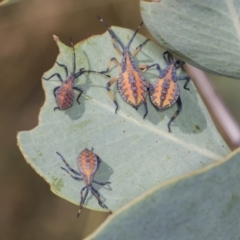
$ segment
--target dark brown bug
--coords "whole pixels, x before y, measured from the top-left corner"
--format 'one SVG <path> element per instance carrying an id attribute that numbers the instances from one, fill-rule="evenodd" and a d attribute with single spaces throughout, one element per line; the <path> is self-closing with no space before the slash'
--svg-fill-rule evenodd
<path id="1" fill-rule="evenodd" d="M 84 203 L 87 197 L 89 190 L 90 190 L 93 195 L 97 198 L 98 202 L 101 207 L 109 210 L 109 214 L 111 212 L 108 208 L 102 201 L 99 192 L 92 186 L 92 182 L 103 186 L 110 183 L 111 182 L 100 182 L 93 179 L 95 174 L 98 169 L 101 162 L 101 160 L 99 156 L 94 153 L 93 154 L 93 149 L 89 150 L 86 148 L 79 154 L 77 160 L 77 164 L 79 171 L 77 171 L 71 168 L 64 158 L 60 153 L 56 152 L 61 158 L 62 160 L 65 164 L 67 168 L 67 169 L 60 167 L 64 170 L 74 179 L 79 181 L 83 180 L 85 182 L 86 186 L 82 188 L 81 192 L 81 196 L 80 207 L 78 212 L 77 217 L 79 217 L 81 211 Z M 83 193 L 86 188 L 86 191 L 83 197 Z"/>
<path id="2" fill-rule="evenodd" d="M 178 108 L 168 123 L 168 131 L 171 132 L 170 124 L 171 124 L 173 120 L 177 117 L 182 109 L 182 104 L 179 87 L 177 81 L 180 80 L 186 80 L 186 83 L 184 85 L 184 89 L 189 90 L 187 86 L 190 80 L 190 76 L 177 76 L 177 69 L 181 67 L 185 63 L 180 60 L 175 60 L 170 52 L 167 51 L 163 53 L 163 57 L 167 65 L 165 69 L 161 69 L 159 64 L 148 65 L 144 71 L 150 68 L 155 66 L 159 73 L 159 78 L 154 83 L 149 85 L 149 89 L 150 97 L 151 101 L 157 110 L 163 110 L 172 106 L 176 102 Z"/>
<path id="3" fill-rule="evenodd" d="M 77 102 L 80 104 L 79 98 L 83 92 L 83 89 L 75 86 L 74 85 L 75 80 L 84 73 L 89 72 L 97 73 L 102 74 L 108 77 L 111 77 L 108 75 L 106 75 L 101 72 L 99 72 L 91 70 L 84 70 L 84 68 L 79 69 L 78 73 L 77 71 L 76 73 L 76 58 L 75 49 L 72 40 L 70 39 L 73 51 L 73 72 L 68 77 L 68 69 L 66 65 L 56 62 L 59 66 L 64 68 L 66 73 L 66 80 L 64 81 L 59 73 L 55 73 L 49 77 L 48 78 L 44 78 L 42 79 L 48 80 L 55 76 L 59 77 L 57 78 L 62 82 L 61 86 L 55 87 L 53 91 L 56 101 L 57 105 L 58 106 L 54 108 L 54 112 L 56 109 L 63 110 L 70 108 L 73 104 L 74 98 L 74 90 L 78 90 L 79 94 L 77 98 Z"/>
<path id="4" fill-rule="evenodd" d="M 107 83 L 106 88 L 110 97 L 116 106 L 115 113 L 117 113 L 118 105 L 112 92 L 109 87 L 117 81 L 117 87 L 119 92 L 125 101 L 132 105 L 136 110 L 143 103 L 145 107 L 145 113 L 143 118 L 145 118 L 148 112 L 146 101 L 147 92 L 148 84 L 142 73 L 138 70 L 145 67 L 137 66 L 136 62 L 135 62 L 133 57 L 139 52 L 146 41 L 142 44 L 137 47 L 135 51 L 134 51 L 132 55 L 129 49 L 132 42 L 143 22 L 142 21 L 125 47 L 122 42 L 116 35 L 112 30 L 111 27 L 98 16 L 97 16 L 100 21 L 106 26 L 111 37 L 113 45 L 117 52 L 122 58 L 121 64 L 114 56 L 110 61 L 107 67 L 107 69 L 104 73 L 108 72 L 110 67 L 113 61 L 120 69 L 120 75 L 112 79 Z M 122 49 L 122 52 L 119 48 L 116 43 L 118 43 Z"/>

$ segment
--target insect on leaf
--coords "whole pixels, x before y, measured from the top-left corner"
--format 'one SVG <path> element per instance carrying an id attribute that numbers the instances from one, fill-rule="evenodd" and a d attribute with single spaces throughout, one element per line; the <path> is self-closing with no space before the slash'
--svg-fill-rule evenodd
<path id="1" fill-rule="evenodd" d="M 65 111 L 52 111 L 56 104 L 52 90 L 61 83 L 55 78 L 48 81 L 42 80 L 43 86 L 46 96 L 46 100 L 41 110 L 39 118 L 39 125 L 30 131 L 23 131 L 18 134 L 18 144 L 27 161 L 50 185 L 52 191 L 61 197 L 79 205 L 80 191 L 85 184 L 81 181 L 76 181 L 59 167 L 65 167 L 56 152 L 61 153 L 71 167 L 77 170 L 76 160 L 79 153 L 85 148 L 94 148 L 94 152 L 101 157 L 102 161 L 94 179 L 103 182 L 111 181 L 110 186 L 102 186 L 94 185 L 101 195 L 109 209 L 115 211 L 157 184 L 201 168 L 226 156 L 230 151 L 217 131 L 209 115 L 193 84 L 189 84 L 190 91 L 182 89 L 185 81 L 179 81 L 183 109 L 179 116 L 171 125 L 172 133 L 168 133 L 167 123 L 176 110 L 176 105 L 160 113 L 147 101 L 149 112 L 147 117 L 143 120 L 144 110 L 143 104 L 137 111 L 123 100 L 117 90 L 116 84 L 111 87 L 116 97 L 119 107 L 117 114 L 114 113 L 116 107 L 108 95 L 105 87 L 109 79 L 99 74 L 89 73 L 81 76 L 77 79 L 75 85 L 82 88 L 84 92 L 80 99 L 80 106 L 76 101 L 76 95 L 73 106 Z M 77 69 L 82 68 L 100 71 L 105 70 L 110 59 L 115 56 L 120 62 L 121 59 L 114 49 L 108 32 L 88 38 L 75 46 Z M 138 64 L 149 64 L 157 62 L 164 68 L 165 66 L 162 57 L 164 50 L 149 40 L 135 58 Z M 72 69 L 72 49 L 58 41 L 60 53 L 56 60 Z M 134 31 L 117 27 L 112 28 L 125 44 L 132 35 Z M 86 207 L 101 210 L 95 198 L 89 195 L 86 202 Z M 158 78 L 157 70 L 151 69 L 143 75 L 152 83 Z M 134 51 L 137 46 L 147 39 L 138 33 L 129 50 Z M 53 68 L 44 74 L 44 78 L 58 71 L 64 77 L 64 70 L 55 63 Z M 113 78 L 119 74 L 118 68 L 113 66 L 109 73 Z M 186 75 L 180 69 L 179 74 Z"/>
<path id="2" fill-rule="evenodd" d="M 95 232 L 86 239 L 96 240 L 125 239 L 148 239 L 175 240 L 184 239 L 188 240 L 192 239 L 196 240 L 209 239 L 240 239 L 239 227 L 240 201 L 239 181 L 240 182 L 240 149 L 230 154 L 227 159 L 219 163 L 210 165 L 204 169 L 194 173 L 158 186 L 148 192 L 129 204 L 124 208 L 118 211 L 115 215 L 110 218 Z"/>
<path id="3" fill-rule="evenodd" d="M 206 0 L 200 1 L 191 0 L 187 1 L 165 0 L 148 2 L 141 0 L 141 12 L 143 20 L 153 37 L 163 46 L 175 53 L 187 62 L 201 69 L 227 76 L 236 78 L 240 78 L 240 59 L 239 55 L 240 49 L 240 1 L 229 1 L 225 0 L 211 1 Z"/>

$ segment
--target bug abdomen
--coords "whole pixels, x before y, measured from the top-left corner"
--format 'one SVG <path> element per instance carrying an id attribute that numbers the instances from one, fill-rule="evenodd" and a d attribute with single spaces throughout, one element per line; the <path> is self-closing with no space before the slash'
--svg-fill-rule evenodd
<path id="1" fill-rule="evenodd" d="M 87 149 L 84 149 L 79 155 L 77 160 L 77 164 L 80 172 L 84 175 L 84 177 L 86 184 L 90 185 L 91 184 L 91 180 L 98 167 L 98 162 L 97 155 L 95 154 L 91 151 Z"/>
<path id="2" fill-rule="evenodd" d="M 73 90 L 72 85 L 71 83 L 63 83 L 56 91 L 56 101 L 58 106 L 60 110 L 64 110 L 72 106 L 74 99 L 74 94 Z"/>
<path id="3" fill-rule="evenodd" d="M 160 110 L 167 108 L 171 106 L 175 103 L 178 98 L 180 94 L 179 89 L 177 82 L 175 82 L 168 78 L 161 78 L 163 79 L 158 79 L 154 84 L 150 86 L 150 98 L 153 104 Z"/>
<path id="4" fill-rule="evenodd" d="M 118 82 L 118 89 L 123 99 L 133 106 L 137 107 L 145 100 L 147 92 L 147 85 L 146 81 L 143 77 L 138 71 L 133 70 L 131 71 L 127 71 L 121 74 L 119 79 Z"/>

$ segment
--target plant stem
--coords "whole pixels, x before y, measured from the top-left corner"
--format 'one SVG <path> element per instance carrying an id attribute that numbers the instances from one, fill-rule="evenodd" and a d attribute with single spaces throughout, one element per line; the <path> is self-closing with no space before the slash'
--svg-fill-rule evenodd
<path id="1" fill-rule="evenodd" d="M 215 90 L 213 86 L 207 76 L 204 72 L 188 64 L 184 64 L 184 68 L 193 81 L 200 94 L 208 109 L 212 118 L 215 123 L 218 130 L 221 134 L 229 146 L 232 150 L 240 146 L 240 129 L 238 124 L 232 115 L 228 110 L 226 106 L 221 98 Z"/>

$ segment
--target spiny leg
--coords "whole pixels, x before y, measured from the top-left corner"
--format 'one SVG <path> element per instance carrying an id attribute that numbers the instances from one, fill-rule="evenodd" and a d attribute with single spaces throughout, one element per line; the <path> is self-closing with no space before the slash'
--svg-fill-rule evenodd
<path id="1" fill-rule="evenodd" d="M 167 65 L 171 62 L 173 61 L 173 56 L 169 51 L 165 51 L 163 54 L 163 58 L 165 61 L 166 65 Z"/>
<path id="2" fill-rule="evenodd" d="M 68 69 L 66 65 L 62 64 L 61 64 L 56 61 L 56 62 L 58 65 L 59 66 L 64 68 L 65 69 L 66 77 L 68 77 Z"/>
<path id="3" fill-rule="evenodd" d="M 182 109 L 182 102 L 180 96 L 179 97 L 176 102 L 177 104 L 178 109 L 177 110 L 172 117 L 168 123 L 168 131 L 171 132 L 170 124 L 174 121 L 174 119 L 178 116 Z"/>
<path id="4" fill-rule="evenodd" d="M 177 69 L 181 67 L 185 64 L 185 62 L 179 59 L 177 60 L 176 61 L 175 65 L 176 63 L 176 67 Z"/>
<path id="5" fill-rule="evenodd" d="M 146 116 L 147 116 L 148 112 L 148 110 L 146 100 L 142 103 L 144 103 L 145 113 L 143 117 L 144 120 Z"/>
<path id="6" fill-rule="evenodd" d="M 100 181 L 93 180 L 94 183 L 98 184 L 103 186 L 107 184 L 110 184 L 112 182 L 98 182 Z"/>
<path id="7" fill-rule="evenodd" d="M 58 107 L 54 107 L 54 111 L 57 110 L 62 110 Z"/>
<path id="8" fill-rule="evenodd" d="M 107 69 L 106 70 L 101 72 L 101 73 L 105 73 L 109 72 L 109 70 L 113 62 L 119 67 L 119 68 L 121 72 L 121 65 L 118 60 L 114 57 L 112 58 L 111 58 L 107 66 Z"/>
<path id="9" fill-rule="evenodd" d="M 97 198 L 98 202 L 101 207 L 109 210 L 109 213 L 112 213 L 110 209 L 104 204 L 100 198 L 100 194 L 99 193 L 94 187 L 91 187 L 91 191 L 93 195 Z"/>
<path id="10" fill-rule="evenodd" d="M 92 73 L 90 72 L 95 73 L 97 73 L 105 76 L 109 78 L 110 78 L 110 75 L 105 74 L 106 71 L 102 71 L 100 72 L 92 70 L 84 70 L 84 68 L 80 68 L 78 72 L 76 73 L 75 74 L 75 78 L 77 78 L 83 74 L 84 73 Z"/>
<path id="11" fill-rule="evenodd" d="M 132 54 L 133 57 L 135 57 L 141 50 L 144 45 L 149 41 L 150 41 L 150 39 L 146 39 L 143 43 L 138 46 Z"/>
<path id="12" fill-rule="evenodd" d="M 77 171 L 71 168 L 70 166 L 66 161 L 62 155 L 58 152 L 56 152 L 61 158 L 64 163 L 68 169 L 69 170 L 73 173 L 79 176 L 81 176 L 81 174 Z"/>
<path id="13" fill-rule="evenodd" d="M 66 169 L 62 167 L 60 168 L 67 172 L 70 176 L 76 180 L 81 181 L 79 180 L 83 180 L 83 178 L 75 176 L 70 172 Z"/>
<path id="14" fill-rule="evenodd" d="M 61 74 L 56 73 L 47 78 L 43 78 L 44 80 L 48 80 L 55 76 L 57 76 L 62 83 L 63 81 L 63 80 L 61 76 L 59 75 Z"/>
<path id="15" fill-rule="evenodd" d="M 55 87 L 53 91 L 55 97 L 56 99 L 56 91 L 61 87 L 59 86 L 57 87 Z"/>
<path id="16" fill-rule="evenodd" d="M 115 112 L 116 113 L 117 113 L 118 107 L 118 105 L 116 101 L 113 93 L 110 88 L 111 85 L 117 81 L 119 77 L 116 77 L 112 79 L 106 84 L 106 88 L 110 97 L 114 103 L 116 107 Z"/>
<path id="17" fill-rule="evenodd" d="M 83 94 L 83 89 L 82 88 L 74 87 L 72 88 L 78 91 L 79 91 L 78 98 L 77 96 L 77 101 L 80 105 L 79 97 L 80 99 L 82 92 Z"/>
<path id="18" fill-rule="evenodd" d="M 73 50 L 73 73 L 75 73 L 76 69 L 76 57 L 74 45 L 72 39 L 70 38 L 71 45 Z"/>
<path id="19" fill-rule="evenodd" d="M 89 190 L 87 186 L 86 186 L 82 188 L 80 196 L 81 196 L 80 206 L 77 214 L 77 219 L 79 217 L 84 203 L 88 194 Z M 83 191 L 87 188 L 86 192 L 83 198 Z"/>
<path id="20" fill-rule="evenodd" d="M 106 71 L 102 71 L 100 72 L 92 70 L 82 70 L 82 73 L 97 73 L 105 76 L 109 78 L 112 76 L 106 74 L 105 75 Z M 80 70 L 81 70 L 81 69 L 80 68 Z"/>
<path id="21" fill-rule="evenodd" d="M 181 76 L 177 77 L 177 80 L 186 80 L 186 81 L 183 88 L 187 90 L 191 90 L 188 88 L 187 87 L 187 86 L 190 81 L 190 77 L 188 76 Z"/>
<path id="22" fill-rule="evenodd" d="M 162 70 L 159 64 L 157 63 L 150 65 L 144 65 L 141 67 L 139 65 L 140 70 L 141 68 L 143 72 L 147 71 L 148 70 L 153 67 L 156 67 L 157 71 L 158 69 L 159 75 L 160 77 Z"/>

